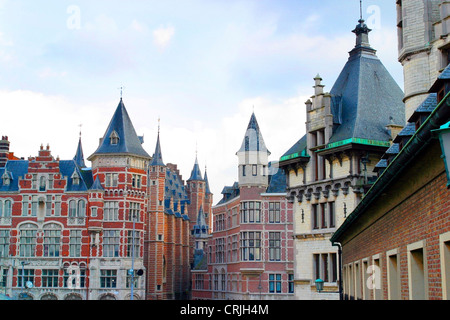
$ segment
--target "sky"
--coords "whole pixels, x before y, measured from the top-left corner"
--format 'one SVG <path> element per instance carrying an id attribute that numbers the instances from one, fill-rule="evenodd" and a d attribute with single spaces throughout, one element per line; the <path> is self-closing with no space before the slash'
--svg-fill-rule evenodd
<path id="1" fill-rule="evenodd" d="M 49 145 L 54 157 L 73 159 L 77 147 L 80 131 L 85 158 L 93 153 L 104 134 L 122 95 L 124 103 L 138 135 L 144 135 L 144 148 L 151 156 L 154 152 L 159 123 L 161 145 L 164 163 L 176 163 L 184 180 L 189 178 L 196 156 L 203 173 L 206 167 L 215 204 L 220 200 L 223 187 L 234 183 L 238 178 L 236 153 L 242 142 L 251 114 L 255 113 L 266 144 L 271 153 L 269 160 L 276 161 L 305 133 L 306 110 L 304 103 L 313 93 L 314 78 L 318 73 L 323 78 L 324 90 L 329 92 L 348 58 L 348 52 L 355 46 L 355 36 L 352 32 L 360 16 L 360 2 L 356 0 L 133 0 L 126 1 L 106 0 L 87 1 L 83 0 L 0 0 L 0 134 L 9 138 L 11 152 L 20 157 L 36 156 L 41 145 Z M 372 31 L 368 37 L 380 60 L 403 89 L 403 70 L 398 60 L 395 0 L 363 0 L 363 17 Z"/>

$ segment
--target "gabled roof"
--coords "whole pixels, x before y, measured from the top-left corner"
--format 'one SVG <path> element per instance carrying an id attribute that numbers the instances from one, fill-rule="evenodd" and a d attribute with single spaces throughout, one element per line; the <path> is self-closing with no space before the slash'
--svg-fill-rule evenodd
<path id="1" fill-rule="evenodd" d="M 238 152 L 255 151 L 267 152 L 270 156 L 270 153 L 266 146 L 259 127 L 256 117 L 254 113 L 252 113 L 243 141 L 241 147 Z"/>
<path id="2" fill-rule="evenodd" d="M 404 94 L 398 85 L 375 54 L 377 52 L 368 44 L 368 33 L 370 29 L 364 27 L 363 20 L 359 20 L 360 23 L 354 31 L 357 36 L 357 44 L 351 52 L 348 60 L 332 88 L 330 92 L 332 99 L 332 112 L 335 124 L 335 128 L 329 142 L 332 143 L 352 138 L 359 138 L 380 141 L 389 141 L 390 136 L 385 126 L 391 122 L 402 126 L 405 122 L 405 110 L 403 100 Z M 365 37 L 363 42 L 360 37 Z"/>
<path id="3" fill-rule="evenodd" d="M 103 191 L 104 189 L 102 185 L 101 184 L 100 180 L 97 175 L 94 181 L 94 182 L 90 188 L 88 189 L 92 190 Z"/>
<path id="4" fill-rule="evenodd" d="M 88 159 L 89 161 L 94 155 L 115 154 L 128 154 L 135 155 L 147 158 L 151 158 L 141 145 L 142 141 L 137 135 L 122 99 L 121 98 L 119 103 L 98 148 Z M 117 143 L 113 143 L 114 138 L 118 138 Z"/>

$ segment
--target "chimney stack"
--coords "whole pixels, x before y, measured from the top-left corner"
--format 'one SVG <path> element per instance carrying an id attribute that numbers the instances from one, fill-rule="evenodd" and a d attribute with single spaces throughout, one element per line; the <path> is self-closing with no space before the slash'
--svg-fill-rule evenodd
<path id="1" fill-rule="evenodd" d="M 0 141 L 0 167 L 5 167 L 8 160 L 9 153 L 9 149 L 10 143 L 8 140 L 8 136 L 2 136 L 2 138 Z"/>

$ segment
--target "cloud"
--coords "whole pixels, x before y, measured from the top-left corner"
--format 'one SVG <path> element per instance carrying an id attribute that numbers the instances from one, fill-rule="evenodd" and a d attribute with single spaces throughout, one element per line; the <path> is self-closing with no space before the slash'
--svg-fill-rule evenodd
<path id="1" fill-rule="evenodd" d="M 154 30 L 153 33 L 153 39 L 155 44 L 158 48 L 163 49 L 167 47 L 171 41 L 175 33 L 175 29 L 174 27 L 169 25 L 170 26 L 161 26 Z"/>

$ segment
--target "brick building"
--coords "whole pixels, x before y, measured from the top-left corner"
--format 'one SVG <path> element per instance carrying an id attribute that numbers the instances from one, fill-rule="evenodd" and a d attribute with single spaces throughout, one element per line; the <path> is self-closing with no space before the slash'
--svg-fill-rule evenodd
<path id="1" fill-rule="evenodd" d="M 267 160 L 270 153 L 265 145 L 256 117 L 252 114 L 242 145 L 237 154 L 239 160 L 238 165 L 239 180 L 232 185 L 224 187 L 221 200 L 212 208 L 213 222 L 213 232 L 208 236 L 201 230 L 205 223 L 200 220 L 196 223 L 197 239 L 198 244 L 207 242 L 207 247 L 197 251 L 196 262 L 192 271 L 192 299 L 293 299 L 293 250 L 292 229 L 293 223 L 292 206 L 286 199 L 285 186 L 286 180 L 285 173 Z"/>
<path id="2" fill-rule="evenodd" d="M 391 147 L 376 166 L 377 180 L 362 200 L 330 240 L 342 244 L 343 276 L 345 299 L 401 300 L 450 299 L 450 200 L 444 163 L 441 158 L 442 151 L 437 136 L 432 132 L 450 120 L 449 102 L 450 68 L 447 61 L 449 4 L 445 1 L 424 1 L 405 0 L 396 2 L 399 14 L 399 57 L 404 67 L 405 81 L 405 97 L 407 112 L 407 125 L 394 139 Z M 414 47 L 418 48 L 425 41 L 429 41 L 420 50 L 414 51 Z M 414 33 L 414 37 L 407 36 L 407 32 Z M 412 90 L 413 82 L 418 86 Z M 416 89 L 417 95 L 410 94 Z"/>
<path id="3" fill-rule="evenodd" d="M 61 160 L 52 156 L 50 148 L 41 146 L 38 155 L 27 160 L 14 157 L 6 136 L 0 142 L 0 290 L 9 296 L 32 299 L 81 299 L 85 300 L 114 299 L 138 299 L 172 299 L 187 298 L 190 285 L 190 265 L 192 258 L 189 246 L 191 232 L 188 211 L 190 200 L 176 165 L 163 163 L 158 132 L 155 151 L 152 158 L 142 147 L 143 139 L 136 134 L 124 104 L 121 99 L 96 151 L 89 158 L 93 166 L 88 168 L 85 164 L 80 138 L 73 160 Z"/>
<path id="4" fill-rule="evenodd" d="M 392 139 L 405 123 L 404 116 L 403 92 L 376 55 L 376 50 L 369 44 L 369 29 L 361 18 L 353 31 L 356 36 L 355 46 L 349 53 L 349 57 L 330 92 L 325 92 L 322 79 L 318 74 L 314 79 L 314 94 L 306 103 L 306 133 L 280 158 L 280 165 L 286 172 L 288 184 L 287 195 L 294 208 L 294 244 L 295 248 L 294 267 L 294 278 L 295 298 L 302 300 L 325 299 L 339 299 L 339 248 L 328 241 L 335 230 L 346 220 L 347 216 L 361 200 L 377 176 L 372 171 L 389 146 Z M 321 293 L 316 292 L 315 282 L 318 278 L 324 282 L 324 289 Z"/>

